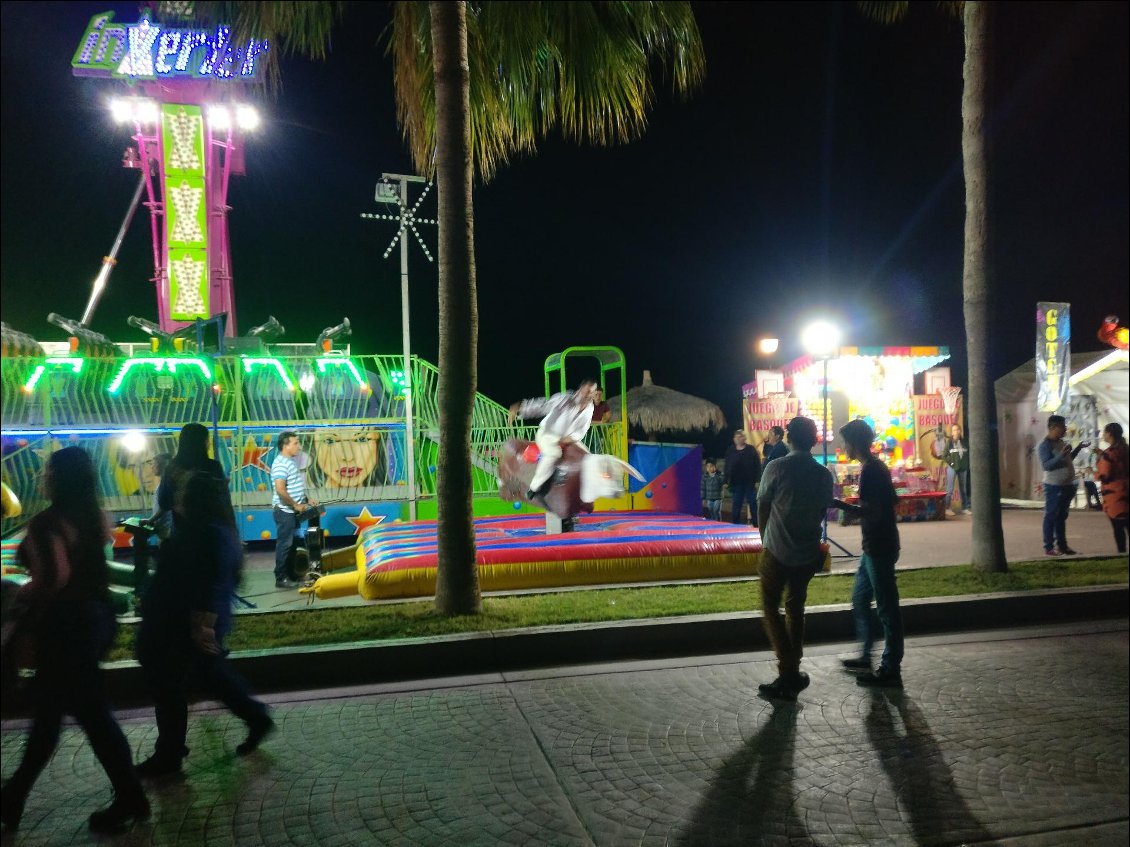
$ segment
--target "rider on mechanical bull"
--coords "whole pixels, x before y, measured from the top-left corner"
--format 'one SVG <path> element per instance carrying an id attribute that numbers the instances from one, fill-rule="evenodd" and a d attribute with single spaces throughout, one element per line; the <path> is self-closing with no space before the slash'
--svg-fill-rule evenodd
<path id="1" fill-rule="evenodd" d="M 591 425 L 594 406 L 593 396 L 598 387 L 593 379 L 582 380 L 576 391 L 559 393 L 547 398 L 532 398 L 514 404 L 510 407 L 508 423 L 512 425 L 516 417 L 528 418 L 542 416 L 535 439 L 536 444 L 540 452 L 535 473 L 526 496 L 531 501 L 544 493 L 544 489 L 551 480 L 558 461 L 562 455 L 562 447 L 574 443 L 583 448 L 583 440 Z"/>

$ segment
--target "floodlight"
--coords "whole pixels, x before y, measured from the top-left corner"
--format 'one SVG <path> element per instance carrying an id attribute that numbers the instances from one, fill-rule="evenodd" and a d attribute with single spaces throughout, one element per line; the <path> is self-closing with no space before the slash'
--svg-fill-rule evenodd
<path id="1" fill-rule="evenodd" d="M 317 344 L 321 345 L 323 341 L 349 337 L 351 334 L 350 320 L 346 317 L 341 324 L 333 327 L 327 327 L 320 333 L 317 340 Z"/>
<path id="2" fill-rule="evenodd" d="M 157 105 L 153 100 L 145 99 L 138 99 L 134 105 L 134 119 L 141 123 L 156 123 L 158 116 L 158 110 Z"/>
<path id="3" fill-rule="evenodd" d="M 771 355 L 777 352 L 779 345 L 779 339 L 775 338 L 763 338 L 759 340 L 758 345 L 759 352 L 764 355 Z"/>
<path id="4" fill-rule="evenodd" d="M 230 128 L 231 124 L 231 115 L 228 109 L 223 106 L 211 106 L 208 111 L 208 118 L 210 127 L 214 130 L 222 130 Z"/>
<path id="5" fill-rule="evenodd" d="M 128 452 L 134 454 L 140 453 L 145 449 L 147 439 L 143 432 L 136 430 L 130 430 L 123 434 L 120 440 L 121 446 Z"/>
<path id="6" fill-rule="evenodd" d="M 113 98 L 109 104 L 112 117 L 115 123 L 124 123 L 132 119 L 133 114 L 133 110 L 129 101 L 121 98 Z"/>
<path id="7" fill-rule="evenodd" d="M 252 131 L 258 128 L 260 124 L 260 118 L 256 109 L 247 105 L 240 105 L 236 107 L 236 121 L 240 129 L 247 131 Z"/>
<path id="8" fill-rule="evenodd" d="M 809 325 L 802 331 L 801 340 L 804 349 L 816 358 L 826 358 L 832 356 L 838 348 L 840 343 L 840 330 L 833 324 L 824 320 L 819 320 Z"/>

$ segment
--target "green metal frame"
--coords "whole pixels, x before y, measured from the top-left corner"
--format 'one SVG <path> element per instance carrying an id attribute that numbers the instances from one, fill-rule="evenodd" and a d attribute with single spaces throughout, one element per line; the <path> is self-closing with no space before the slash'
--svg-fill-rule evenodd
<path id="1" fill-rule="evenodd" d="M 567 374 L 567 365 L 570 358 L 596 359 L 600 367 L 599 383 L 607 398 L 607 385 L 609 372 L 619 371 L 620 422 L 592 427 L 585 443 L 592 452 L 607 453 L 627 461 L 628 453 L 626 395 L 626 359 L 620 348 L 609 346 L 572 346 L 559 353 L 552 354 L 546 358 L 544 366 L 545 395 L 549 398 L 553 393 L 567 391 L 570 384 Z M 552 388 L 555 374 L 558 385 L 556 391 Z"/>

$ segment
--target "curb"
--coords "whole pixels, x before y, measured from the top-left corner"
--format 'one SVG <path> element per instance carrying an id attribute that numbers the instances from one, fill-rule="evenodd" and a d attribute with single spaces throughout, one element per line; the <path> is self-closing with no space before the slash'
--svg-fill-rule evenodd
<path id="1" fill-rule="evenodd" d="M 747 612 L 484 632 L 415 639 L 405 639 L 233 653 L 230 663 L 261 694 L 350 686 L 457 675 L 469 675 L 569 665 L 770 650 L 758 613 Z M 1130 586 L 1122 585 L 907 600 L 901 605 L 906 635 L 915 636 L 1127 617 Z M 854 629 L 850 605 L 812 607 L 806 614 L 806 645 L 851 642 Z M 151 702 L 135 660 L 105 664 L 107 688 L 116 709 Z M 27 712 L 25 696 L 5 697 L 4 714 L 10 718 Z"/>

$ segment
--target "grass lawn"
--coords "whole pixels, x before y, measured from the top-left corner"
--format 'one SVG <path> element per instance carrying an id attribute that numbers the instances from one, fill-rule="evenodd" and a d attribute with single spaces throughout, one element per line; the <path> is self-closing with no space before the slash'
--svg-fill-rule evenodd
<path id="1" fill-rule="evenodd" d="M 755 582 L 724 583 L 638 588 L 598 588 L 582 591 L 484 598 L 482 615 L 448 619 L 437 614 L 429 601 L 358 607 L 313 607 L 309 610 L 238 616 L 228 647 L 237 651 L 386 639 L 397 639 L 551 625 L 760 610 L 759 593 Z M 900 596 L 907 599 L 1012 591 L 1124 584 L 1129 580 L 1126 558 L 1014 562 L 1006 574 L 981 575 L 967 565 L 898 572 Z M 850 603 L 852 574 L 820 575 L 810 585 L 808 606 Z M 133 659 L 134 625 L 122 626 L 108 660 Z"/>

